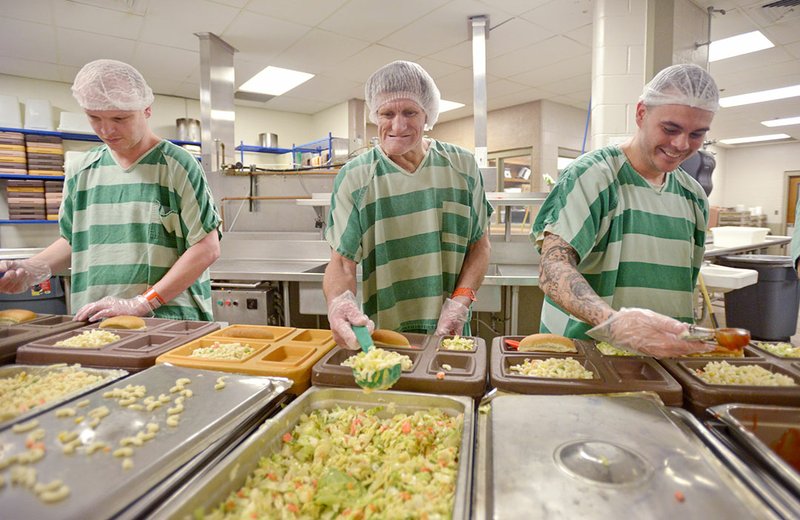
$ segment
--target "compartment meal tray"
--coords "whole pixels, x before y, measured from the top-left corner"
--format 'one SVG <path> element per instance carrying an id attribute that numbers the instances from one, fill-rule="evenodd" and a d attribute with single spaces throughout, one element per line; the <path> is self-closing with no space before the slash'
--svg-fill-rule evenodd
<path id="1" fill-rule="evenodd" d="M 44 504 L 30 490 L 18 485 L 0 487 L 0 499 L 6 512 L 13 511 L 15 518 L 59 519 L 70 518 L 111 518 L 144 496 L 155 504 L 164 498 L 148 492 L 177 471 L 186 477 L 201 466 L 210 446 L 229 441 L 228 436 L 243 422 L 266 407 L 292 384 L 286 379 L 243 376 L 164 365 L 153 366 L 118 383 L 114 388 L 123 388 L 128 385 L 143 385 L 148 395 L 166 394 L 174 398 L 177 394 L 169 392 L 179 378 L 187 378 L 192 381 L 184 386 L 194 393 L 184 401 L 184 410 L 176 427 L 166 425 L 167 406 L 148 412 L 121 407 L 115 399 L 102 396 L 109 388 L 97 390 L 88 395 L 89 404 L 79 410 L 91 410 L 101 406 L 109 407 L 110 413 L 94 428 L 84 422 L 77 426 L 72 417 L 58 417 L 56 409 L 38 416 L 39 427 L 46 431 L 44 439 L 46 456 L 35 464 L 38 480 L 45 483 L 60 478 L 70 489 L 69 496 L 53 504 Z M 119 447 L 122 439 L 136 436 L 150 422 L 157 423 L 160 428 L 153 439 L 134 449 L 132 469 L 122 469 L 122 459 L 102 450 L 89 454 L 84 449 L 96 441 L 108 442 L 112 452 Z M 3 455 L 8 456 L 25 450 L 26 434 L 15 433 L 10 429 L 0 432 L 0 443 L 6 448 Z M 63 454 L 61 444 L 56 437 L 60 431 L 79 430 L 80 447 L 71 455 Z M 225 388 L 214 389 L 220 376 L 224 376 Z"/>
<path id="2" fill-rule="evenodd" d="M 0 430 L 13 424 L 23 422 L 50 409 L 118 380 L 128 375 L 127 371 L 114 369 L 97 369 L 80 366 L 80 370 L 90 374 L 104 376 L 103 380 L 81 389 L 69 393 L 9 418 L 4 420 L 0 419 Z M 73 367 L 62 364 L 42 366 L 36 365 L 22 365 L 18 364 L 0 366 L 0 379 L 16 377 L 20 372 L 26 372 L 31 375 L 44 375 L 55 372 L 62 372 Z"/>
<path id="3" fill-rule="evenodd" d="M 34 319 L 23 323 L 4 326 L 0 326 L 0 364 L 13 363 L 15 358 L 18 347 L 32 341 L 51 335 L 85 326 L 87 322 L 73 321 L 73 316 L 48 314 L 40 314 Z"/>
<path id="4" fill-rule="evenodd" d="M 722 465 L 688 429 L 672 418 L 667 409 L 654 399 L 639 396 L 535 395 L 494 395 L 488 406 L 481 406 L 477 421 L 473 513 L 475 518 L 525 519 L 534 517 L 571 518 L 774 518 L 764 502 Z"/>
<path id="5" fill-rule="evenodd" d="M 589 341 L 575 341 L 577 353 L 519 352 L 509 347 L 505 340 L 521 340 L 522 336 L 501 336 L 494 339 L 492 345 L 490 367 L 490 384 L 499 390 L 525 394 L 593 394 L 650 391 L 657 393 L 664 403 L 671 406 L 680 406 L 683 398 L 681 386 L 655 359 L 641 356 L 622 357 L 618 356 L 605 356 Z M 562 379 L 527 376 L 511 371 L 509 367 L 522 363 L 525 359 L 540 360 L 571 357 L 595 374 L 593 379 Z"/>
<path id="6" fill-rule="evenodd" d="M 315 363 L 333 348 L 335 344 L 331 330 L 293 328 L 289 327 L 242 325 L 232 325 L 173 349 L 159 356 L 155 362 L 159 363 L 168 362 L 176 365 L 229 372 L 290 378 L 294 383 L 289 392 L 298 395 L 310 387 L 311 370 Z M 192 352 L 197 348 L 210 346 L 216 342 L 248 344 L 255 351 L 243 360 L 217 360 L 191 357 Z M 254 332 L 264 334 L 262 339 L 252 337 Z"/>
<path id="7" fill-rule="evenodd" d="M 130 372 L 137 372 L 154 365 L 159 355 L 194 339 L 219 329 L 220 324 L 215 322 L 187 321 L 156 318 L 144 318 L 146 329 L 141 330 L 119 329 L 104 329 L 120 336 L 120 340 L 100 347 L 86 348 L 66 347 L 54 346 L 57 342 L 98 328 L 100 323 L 92 323 L 70 331 L 34 340 L 17 348 L 16 363 L 45 364 L 64 362 L 75 363 L 91 367 L 111 367 L 124 369 Z"/>
<path id="8" fill-rule="evenodd" d="M 364 408 L 393 404 L 396 413 L 412 413 L 416 411 L 437 408 L 451 415 L 463 413 L 464 418 L 452 519 L 468 518 L 471 487 L 474 407 L 472 399 L 461 396 L 446 396 L 414 393 L 377 391 L 367 394 L 357 389 L 327 388 L 314 387 L 300 396 L 246 440 L 223 460 L 199 478 L 193 479 L 171 496 L 154 514 L 154 518 L 191 518 L 196 510 L 211 510 L 244 484 L 245 478 L 257 468 L 261 457 L 267 455 L 280 448 L 281 436 L 292 429 L 302 415 L 318 409 L 330 409 L 338 406 Z"/>
<path id="9" fill-rule="evenodd" d="M 398 381 L 392 386 L 392 390 L 455 395 L 463 395 L 479 398 L 483 396 L 486 390 L 487 354 L 485 341 L 479 337 L 464 337 L 474 341 L 474 349 L 470 351 L 445 350 L 440 348 L 441 342 L 453 336 L 428 336 L 424 334 L 402 333 L 409 341 L 411 348 L 380 344 L 375 345 L 389 351 L 393 351 L 410 357 L 413 363 L 412 368 L 408 371 L 403 371 Z M 355 355 L 359 352 L 336 346 L 312 368 L 312 383 L 317 386 L 325 386 L 357 388 L 351 368 L 340 364 L 351 356 Z M 442 373 L 443 379 L 436 376 Z M 449 365 L 449 370 L 443 365 Z"/>

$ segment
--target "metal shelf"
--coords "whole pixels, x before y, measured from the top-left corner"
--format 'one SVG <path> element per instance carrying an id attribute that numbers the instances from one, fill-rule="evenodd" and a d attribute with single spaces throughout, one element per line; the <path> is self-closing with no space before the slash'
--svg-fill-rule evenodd
<path id="1" fill-rule="evenodd" d="M 3 224 L 58 224 L 58 220 L 27 220 L 5 219 L 0 219 L 0 225 Z"/>
<path id="2" fill-rule="evenodd" d="M 54 176 L 38 175 L 8 174 L 2 173 L 4 174 L 0 174 L 0 179 L 27 180 L 38 180 L 63 181 L 66 177 L 62 175 L 58 176 Z"/>
<path id="3" fill-rule="evenodd" d="M 79 141 L 102 142 L 100 138 L 93 134 L 75 133 L 69 132 L 51 131 L 27 129 L 0 127 L 0 131 L 9 132 L 17 132 L 25 134 L 36 135 L 56 136 L 66 140 Z M 177 140 L 169 140 L 176 145 L 192 145 L 201 146 L 200 142 Z"/>
<path id="4" fill-rule="evenodd" d="M 323 151 L 328 150 L 329 156 L 333 156 L 333 140 L 335 139 L 329 131 L 327 137 L 299 145 L 294 145 L 290 148 L 270 148 L 252 145 L 247 145 L 242 142 L 234 150 L 241 152 L 241 161 L 244 162 L 244 152 L 255 153 L 281 154 L 292 153 L 316 153 L 321 154 Z"/>

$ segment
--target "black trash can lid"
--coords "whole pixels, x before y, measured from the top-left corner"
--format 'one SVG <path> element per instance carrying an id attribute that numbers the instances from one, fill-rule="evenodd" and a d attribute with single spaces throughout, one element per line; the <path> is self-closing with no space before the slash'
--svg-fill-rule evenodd
<path id="1" fill-rule="evenodd" d="M 749 254 L 743 254 L 739 255 L 726 255 L 718 257 L 721 262 L 728 265 L 733 264 L 740 264 L 746 267 L 746 264 L 755 265 L 762 267 L 793 267 L 793 262 L 791 256 L 781 255 Z"/>

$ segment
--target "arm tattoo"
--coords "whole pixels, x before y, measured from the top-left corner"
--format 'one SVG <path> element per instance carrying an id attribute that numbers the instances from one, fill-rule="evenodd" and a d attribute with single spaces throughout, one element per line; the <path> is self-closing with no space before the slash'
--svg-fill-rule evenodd
<path id="1" fill-rule="evenodd" d="M 540 263 L 540 272 L 539 285 L 546 295 L 563 309 L 580 319 L 592 325 L 596 325 L 606 320 L 614 310 L 600 297 L 596 293 L 577 269 L 578 255 L 573 247 L 557 235 L 549 234 L 544 238 Z"/>

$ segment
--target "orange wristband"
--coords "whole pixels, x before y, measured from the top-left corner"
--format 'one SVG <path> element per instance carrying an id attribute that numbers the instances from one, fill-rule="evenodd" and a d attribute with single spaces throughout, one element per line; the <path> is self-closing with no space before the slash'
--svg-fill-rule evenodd
<path id="1" fill-rule="evenodd" d="M 451 297 L 463 296 L 469 298 L 473 302 L 477 301 L 476 292 L 472 289 L 468 287 L 459 287 L 454 290 Z"/>
<path id="2" fill-rule="evenodd" d="M 142 294 L 154 310 L 159 307 L 166 303 L 164 299 L 151 287 Z"/>

